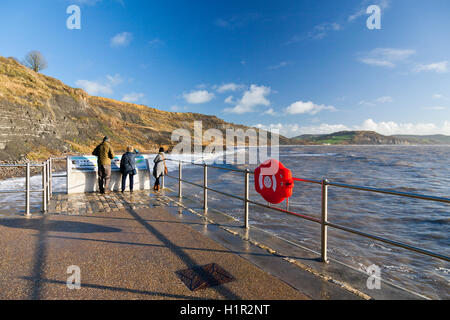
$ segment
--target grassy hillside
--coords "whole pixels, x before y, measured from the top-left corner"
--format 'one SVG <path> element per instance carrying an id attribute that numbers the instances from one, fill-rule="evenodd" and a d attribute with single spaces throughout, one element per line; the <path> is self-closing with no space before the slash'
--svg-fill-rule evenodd
<path id="1" fill-rule="evenodd" d="M 309 145 L 313 144 L 347 145 L 378 145 L 382 144 L 387 145 L 405 145 L 420 144 L 429 145 L 450 144 L 450 136 L 442 135 L 432 135 L 428 136 L 414 135 L 401 135 L 385 136 L 372 131 L 343 131 L 330 134 L 323 134 L 315 135 L 307 134 L 291 138 L 297 144 L 302 144 Z"/>
<path id="2" fill-rule="evenodd" d="M 203 130 L 214 128 L 224 131 L 228 128 L 248 129 L 248 127 L 225 122 L 215 116 L 191 113 L 168 112 L 149 107 L 89 95 L 83 90 L 70 87 L 58 80 L 35 72 L 25 67 L 13 59 L 0 57 L 0 130 L 0 160 L 12 160 L 20 158 L 39 159 L 64 153 L 90 153 L 95 146 L 106 135 L 110 137 L 113 147 L 117 150 L 124 150 L 127 145 L 132 145 L 144 152 L 155 152 L 160 145 L 169 147 L 177 143 L 171 141 L 172 130 L 182 128 L 189 129 L 193 135 L 193 121 L 202 121 Z M 280 136 L 280 143 L 288 143 L 289 139 Z"/>
<path id="3" fill-rule="evenodd" d="M 407 144 L 412 144 L 406 139 L 398 137 L 384 136 L 375 132 L 371 131 L 343 131 L 330 134 L 316 135 L 302 135 L 291 139 L 299 144 L 314 144 L 347 145 L 375 145 L 386 144 L 390 145 Z"/>
<path id="4" fill-rule="evenodd" d="M 450 136 L 442 135 L 395 135 L 394 137 L 405 139 L 417 144 L 428 144 L 432 145 L 437 144 L 435 145 L 444 144 L 450 144 Z"/>

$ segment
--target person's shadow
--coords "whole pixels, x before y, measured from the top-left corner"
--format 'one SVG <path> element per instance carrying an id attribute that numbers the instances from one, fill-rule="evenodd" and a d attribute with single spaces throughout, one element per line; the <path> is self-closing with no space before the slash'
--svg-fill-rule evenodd
<path id="1" fill-rule="evenodd" d="M 48 220 L 45 222 L 46 226 L 45 227 L 46 231 L 62 232 L 83 233 L 102 233 L 121 232 L 122 230 L 117 228 L 104 226 L 90 223 L 73 221 L 56 221 Z M 25 229 L 29 229 L 39 231 L 42 229 L 42 223 L 41 219 L 9 218 L 11 219 L 0 219 L 0 225 L 11 228 Z"/>

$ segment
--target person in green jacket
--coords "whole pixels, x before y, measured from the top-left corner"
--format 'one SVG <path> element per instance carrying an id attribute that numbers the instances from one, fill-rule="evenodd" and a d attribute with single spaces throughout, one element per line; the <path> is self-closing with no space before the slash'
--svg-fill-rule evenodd
<path id="1" fill-rule="evenodd" d="M 109 138 L 104 136 L 103 142 L 97 146 L 94 150 L 92 154 L 98 157 L 97 162 L 98 160 L 98 180 L 100 193 L 104 194 L 109 192 L 109 184 L 111 176 L 111 159 L 115 158 L 114 152 L 109 142 Z"/>

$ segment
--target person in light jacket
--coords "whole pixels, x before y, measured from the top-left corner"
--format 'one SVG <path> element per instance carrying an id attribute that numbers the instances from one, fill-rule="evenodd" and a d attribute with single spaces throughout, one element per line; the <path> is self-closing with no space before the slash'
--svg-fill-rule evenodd
<path id="1" fill-rule="evenodd" d="M 127 175 L 129 175 L 129 187 L 131 194 L 133 191 L 134 179 L 134 175 L 137 175 L 135 159 L 136 155 L 136 151 L 133 152 L 134 148 L 131 146 L 127 146 L 127 151 L 124 155 L 123 153 L 120 164 L 120 171 L 122 174 L 122 183 L 121 188 L 122 194 L 125 190 L 126 182 Z"/>
<path id="2" fill-rule="evenodd" d="M 158 155 L 155 157 L 154 161 L 153 176 L 154 176 L 156 180 L 154 186 L 154 190 L 159 192 L 160 188 L 160 177 L 165 175 L 167 170 L 167 168 L 165 162 L 164 148 L 160 147 Z"/>

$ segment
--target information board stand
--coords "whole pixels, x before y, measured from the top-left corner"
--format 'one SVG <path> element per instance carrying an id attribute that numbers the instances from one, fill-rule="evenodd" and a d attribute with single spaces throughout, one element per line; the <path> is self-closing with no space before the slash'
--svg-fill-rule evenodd
<path id="1" fill-rule="evenodd" d="M 70 194 L 76 193 L 95 192 L 99 191 L 98 182 L 98 174 L 97 157 L 95 156 L 85 155 L 87 156 L 69 156 L 67 166 L 67 193 Z M 151 170 L 148 159 L 151 155 L 142 155 L 140 154 L 136 156 L 136 167 L 137 173 L 134 177 L 134 190 L 149 190 L 151 183 Z M 120 164 L 121 156 L 117 156 L 112 160 L 111 167 L 111 178 L 109 188 L 113 191 L 121 191 L 121 181 Z M 129 179 L 127 176 L 126 187 L 125 191 L 129 191 Z"/>

